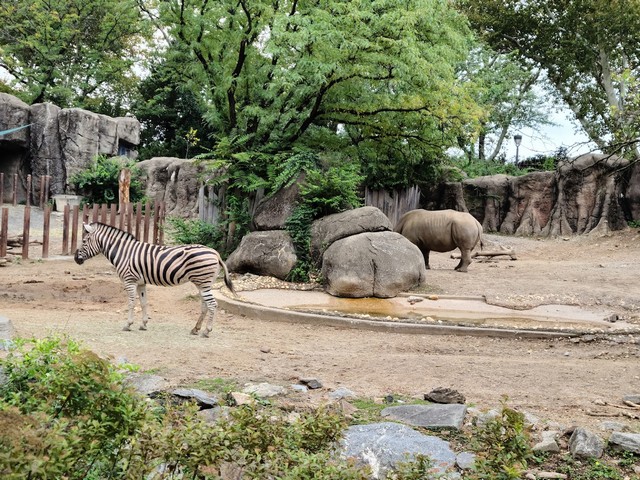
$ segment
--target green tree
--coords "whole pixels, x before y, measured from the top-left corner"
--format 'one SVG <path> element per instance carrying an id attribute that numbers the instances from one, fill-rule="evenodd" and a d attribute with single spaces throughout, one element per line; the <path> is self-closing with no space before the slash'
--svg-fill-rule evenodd
<path id="1" fill-rule="evenodd" d="M 135 0 L 3 0 L 0 5 L 0 69 L 11 76 L 11 85 L 22 99 L 28 103 L 50 101 L 62 107 L 76 106 L 112 113 L 125 103 L 137 80 L 132 67 L 139 56 L 138 48 L 145 43 L 146 28 Z"/>
<path id="2" fill-rule="evenodd" d="M 175 82 L 190 90 L 206 107 L 204 118 L 216 142 L 241 136 L 244 149 L 270 154 L 289 151 L 296 147 L 318 152 L 328 150 L 361 161 L 370 180 L 383 186 L 409 185 L 425 176 L 447 148 L 455 144 L 460 130 L 477 120 L 481 113 L 456 76 L 456 66 L 466 58 L 472 40 L 464 19 L 444 0 L 352 0 L 322 0 L 303 2 L 180 0 L 160 3 L 160 21 L 169 44 L 166 53 L 166 64 L 173 66 Z"/>
<path id="3" fill-rule="evenodd" d="M 526 127 L 534 128 L 550 124 L 548 108 L 543 99 L 533 88 L 544 87 L 540 67 L 526 67 L 520 64 L 510 55 L 494 52 L 489 48 L 481 46 L 472 52 L 464 66 L 461 74 L 464 79 L 474 84 L 475 92 L 473 96 L 487 114 L 481 121 L 479 131 L 470 138 L 461 137 L 459 145 L 470 160 L 475 159 L 493 161 L 498 159 L 505 140 L 509 138 L 509 132 Z M 477 137 L 477 150 L 471 141 Z"/>
<path id="4" fill-rule="evenodd" d="M 639 131 L 634 128 L 630 132 L 628 127 L 634 124 L 635 112 L 628 108 L 638 94 L 634 87 L 640 74 L 640 47 L 635 34 L 640 28 L 640 2 L 634 0 L 533 0 L 522 2 L 515 0 L 459 0 L 459 5 L 468 15 L 472 26 L 496 51 L 516 54 L 522 61 L 542 68 L 561 97 L 571 109 L 587 135 L 601 148 L 607 148 L 610 144 L 623 143 L 638 137 Z"/>

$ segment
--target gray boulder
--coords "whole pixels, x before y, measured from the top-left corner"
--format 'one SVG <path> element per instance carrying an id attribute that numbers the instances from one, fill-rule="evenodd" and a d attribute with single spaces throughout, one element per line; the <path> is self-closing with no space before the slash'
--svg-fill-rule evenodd
<path id="1" fill-rule="evenodd" d="M 0 93 L 0 131 L 8 130 L 29 124 L 29 106 L 16 97 L 5 93 Z M 0 145 L 9 144 L 21 148 L 27 148 L 29 144 L 29 128 L 25 128 L 11 133 L 0 136 Z"/>
<path id="2" fill-rule="evenodd" d="M 140 144 L 140 122 L 134 117 L 116 117 L 115 120 L 117 124 L 117 128 L 116 132 L 119 140 L 133 146 Z"/>
<path id="3" fill-rule="evenodd" d="M 299 184 L 303 179 L 302 175 L 298 181 L 289 186 L 282 189 L 273 195 L 262 199 L 256 207 L 252 220 L 252 229 L 257 231 L 280 230 L 284 230 L 286 221 L 291 215 L 299 198 Z"/>
<path id="4" fill-rule="evenodd" d="M 61 110 L 58 106 L 48 103 L 41 103 L 30 106 L 31 125 L 30 130 L 30 150 L 32 169 L 32 174 L 38 178 L 44 175 L 50 175 L 50 195 L 62 194 L 66 193 L 67 177 L 67 170 L 62 158 L 60 140 L 58 133 L 58 116 Z"/>
<path id="5" fill-rule="evenodd" d="M 384 213 L 378 208 L 369 206 L 370 207 L 363 207 L 324 217 L 313 222 L 311 229 L 310 248 L 310 253 L 313 260 L 320 266 L 323 254 L 327 248 L 337 241 L 344 238 L 366 232 L 377 232 L 392 231 L 391 223 Z"/>
<path id="6" fill-rule="evenodd" d="M 390 422 L 351 426 L 345 431 L 341 446 L 341 455 L 346 458 L 353 458 L 358 464 L 370 467 L 372 474 L 372 478 L 378 479 L 387 478 L 388 473 L 392 472 L 399 463 L 410 461 L 417 455 L 423 455 L 429 457 L 433 462 L 436 473 L 443 473 L 454 467 L 457 455 L 449 448 L 449 443 L 436 437 L 422 434 L 406 426 Z"/>
<path id="7" fill-rule="evenodd" d="M 449 428 L 459 430 L 462 428 L 463 423 L 466 412 L 466 406 L 459 404 L 443 404 L 423 405 L 416 404 L 412 405 L 403 405 L 385 408 L 381 411 L 381 415 L 388 418 L 415 426 L 435 429 L 444 428 Z"/>
<path id="8" fill-rule="evenodd" d="M 143 183 L 147 197 L 153 200 L 166 202 L 166 211 L 168 215 L 186 218 L 191 218 L 197 216 L 198 206 L 198 198 L 200 186 L 200 176 L 203 167 L 197 165 L 195 161 L 190 159 L 181 159 L 173 157 L 157 157 L 137 163 L 137 165 L 144 173 Z"/>
<path id="9" fill-rule="evenodd" d="M 283 230 L 252 232 L 244 236 L 240 244 L 226 261 L 227 266 L 231 271 L 239 273 L 252 273 L 265 276 L 271 276 L 281 279 L 285 279 L 293 268 L 297 261 L 297 257 L 294 246 L 289 233 Z"/>
<path id="10" fill-rule="evenodd" d="M 110 156 L 116 156 L 118 153 L 118 145 L 117 122 L 114 118 L 104 115 L 98 115 L 99 119 L 98 127 L 99 129 L 99 140 L 98 151 L 102 154 Z"/>
<path id="11" fill-rule="evenodd" d="M 603 439 L 584 428 L 580 427 L 575 429 L 569 440 L 569 446 L 572 456 L 580 458 L 599 458 L 603 455 L 605 445 Z"/>
<path id="12" fill-rule="evenodd" d="M 366 232 L 344 238 L 334 242 L 324 253 L 322 264 L 322 276 L 326 283 L 326 290 L 329 294 L 340 297 L 360 298 L 367 297 L 389 298 L 425 282 L 426 278 L 426 269 L 419 249 L 400 234 L 393 232 Z"/>
<path id="13" fill-rule="evenodd" d="M 640 455 L 640 434 L 634 433 L 613 432 L 609 438 L 608 442 L 610 446 L 614 446 L 619 448 L 625 451 L 628 451 L 638 455 Z"/>
<path id="14" fill-rule="evenodd" d="M 58 115 L 58 132 L 60 140 L 62 159 L 66 168 L 67 182 L 75 174 L 89 167 L 99 152 L 99 131 L 100 119 L 99 115 L 89 111 L 77 108 L 61 109 Z"/>

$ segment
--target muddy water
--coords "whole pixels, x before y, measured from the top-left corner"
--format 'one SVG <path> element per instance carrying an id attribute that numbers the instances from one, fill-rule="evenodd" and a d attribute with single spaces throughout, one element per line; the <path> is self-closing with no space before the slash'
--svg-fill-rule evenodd
<path id="1" fill-rule="evenodd" d="M 241 296 L 247 301 L 270 307 L 283 308 L 295 311 L 360 318 L 371 320 L 425 324 L 439 324 L 475 327 L 569 331 L 574 332 L 592 332 L 623 331 L 633 326 L 620 322 L 610 322 L 611 313 L 593 312 L 572 305 L 544 305 L 526 310 L 516 310 L 488 304 L 480 297 L 474 298 L 425 296 L 397 297 L 388 299 L 372 298 L 340 298 L 316 291 L 282 291 L 275 289 L 263 289 L 252 291 L 241 292 Z"/>

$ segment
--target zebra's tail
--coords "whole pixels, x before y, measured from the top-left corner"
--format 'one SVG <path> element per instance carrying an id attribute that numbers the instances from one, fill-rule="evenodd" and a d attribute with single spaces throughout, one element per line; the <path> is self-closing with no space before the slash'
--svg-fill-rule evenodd
<path id="1" fill-rule="evenodd" d="M 224 281 L 227 287 L 232 293 L 235 297 L 237 295 L 236 290 L 235 292 L 234 286 L 230 277 L 228 269 L 225 263 L 222 259 L 218 252 L 218 260 L 220 264 L 222 267 L 224 275 Z"/>

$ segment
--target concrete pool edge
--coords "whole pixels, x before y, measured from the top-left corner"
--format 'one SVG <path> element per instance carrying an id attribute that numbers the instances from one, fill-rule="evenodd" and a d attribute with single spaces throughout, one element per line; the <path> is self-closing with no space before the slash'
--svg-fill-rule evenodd
<path id="1" fill-rule="evenodd" d="M 319 325 L 340 328 L 358 329 L 381 332 L 405 334 L 440 335 L 489 336 L 503 338 L 519 338 L 540 339 L 569 338 L 584 335 L 580 332 L 567 332 L 548 330 L 535 330 L 481 327 L 471 327 L 451 325 L 427 325 L 411 323 L 361 319 L 328 314 L 301 312 L 284 308 L 279 308 L 235 300 L 223 294 L 216 298 L 220 308 L 230 313 L 271 322 L 277 322 L 296 323 L 306 325 Z"/>

